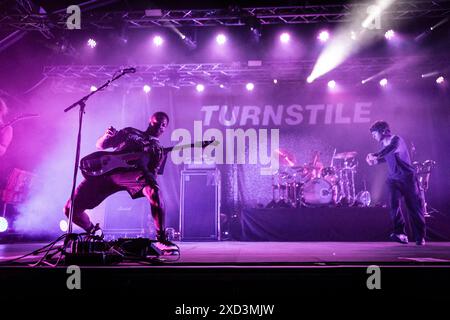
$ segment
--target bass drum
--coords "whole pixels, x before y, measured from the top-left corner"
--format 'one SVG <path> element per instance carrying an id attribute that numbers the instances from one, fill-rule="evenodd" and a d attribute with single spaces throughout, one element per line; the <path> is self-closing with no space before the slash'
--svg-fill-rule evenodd
<path id="1" fill-rule="evenodd" d="M 305 183 L 302 189 L 302 195 L 303 203 L 307 206 L 323 206 L 333 204 L 335 204 L 336 198 L 336 192 L 334 186 L 328 181 L 322 178 L 315 178 Z"/>

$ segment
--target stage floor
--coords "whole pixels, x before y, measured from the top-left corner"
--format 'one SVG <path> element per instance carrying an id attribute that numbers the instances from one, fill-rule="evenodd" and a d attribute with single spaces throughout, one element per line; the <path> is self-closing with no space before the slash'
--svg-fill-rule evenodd
<path id="1" fill-rule="evenodd" d="M 429 242 L 424 246 L 416 246 L 414 242 L 404 245 L 392 242 L 250 242 L 222 241 L 220 242 L 177 242 L 181 251 L 180 259 L 175 262 L 168 262 L 162 266 L 174 266 L 241 265 L 259 265 L 263 266 L 278 265 L 345 265 L 365 265 L 373 263 L 406 265 L 413 264 L 423 264 L 428 265 L 437 264 L 450 266 L 450 242 Z M 0 244 L 0 262 L 2 263 L 33 251 L 48 243 L 16 243 L 14 244 Z M 23 262 L 37 260 L 38 256 L 32 256 L 22 260 Z"/>

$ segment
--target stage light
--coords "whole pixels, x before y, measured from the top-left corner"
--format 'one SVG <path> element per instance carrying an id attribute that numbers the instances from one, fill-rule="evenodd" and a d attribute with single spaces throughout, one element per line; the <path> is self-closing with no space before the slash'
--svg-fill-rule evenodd
<path id="1" fill-rule="evenodd" d="M 225 43 L 227 39 L 225 35 L 223 34 L 219 34 L 216 36 L 216 40 L 217 44 L 221 45 L 225 44 Z"/>
<path id="2" fill-rule="evenodd" d="M 385 38 L 388 40 L 394 39 L 392 38 L 395 36 L 395 32 L 391 29 L 385 32 Z"/>
<path id="3" fill-rule="evenodd" d="M 203 92 L 205 88 L 203 84 L 197 84 L 196 86 L 196 90 L 199 92 Z"/>
<path id="4" fill-rule="evenodd" d="M 153 42 L 155 46 L 161 46 L 163 43 L 163 39 L 162 37 L 158 35 L 159 36 L 155 36 L 153 39 Z"/>
<path id="5" fill-rule="evenodd" d="M 322 42 L 324 42 L 328 41 L 330 36 L 328 31 L 321 31 L 318 36 L 317 38 Z"/>
<path id="6" fill-rule="evenodd" d="M 95 48 L 97 44 L 95 40 L 91 38 L 87 41 L 87 45 L 91 48 Z"/>
<path id="7" fill-rule="evenodd" d="M 436 79 L 436 83 L 441 84 L 444 82 L 444 77 L 442 76 L 440 76 Z"/>
<path id="8" fill-rule="evenodd" d="M 350 34 L 350 36 L 352 40 L 356 40 L 357 38 L 356 33 L 353 31 L 351 31 Z"/>
<path id="9" fill-rule="evenodd" d="M 365 84 L 367 80 L 362 80 L 361 83 L 364 84 Z"/>
<path id="10" fill-rule="evenodd" d="M 246 85 L 246 89 L 249 91 L 252 91 L 254 88 L 254 84 L 250 82 L 251 83 L 247 83 Z"/>
<path id="11" fill-rule="evenodd" d="M 90 87 L 90 91 L 92 92 L 97 90 L 97 87 L 93 85 Z"/>
<path id="12" fill-rule="evenodd" d="M 283 43 L 288 43 L 290 41 L 290 37 L 289 33 L 284 32 L 284 34 L 283 32 L 280 36 L 280 41 Z"/>
<path id="13" fill-rule="evenodd" d="M 311 83 L 315 80 L 314 79 L 311 75 L 309 77 L 308 75 L 307 82 L 307 83 Z"/>
<path id="14" fill-rule="evenodd" d="M 224 89 L 226 87 L 222 84 L 221 84 L 218 86 L 222 89 Z"/>
<path id="15" fill-rule="evenodd" d="M 143 90 L 145 93 L 149 93 L 151 91 L 151 87 L 150 86 L 146 84 L 146 85 L 143 86 Z"/>
<path id="16" fill-rule="evenodd" d="M 334 89 L 336 86 L 336 82 L 334 80 L 330 80 L 327 85 L 329 85 L 327 86 L 331 89 Z"/>
<path id="17" fill-rule="evenodd" d="M 382 87 L 385 87 L 387 85 L 388 81 L 386 78 L 384 78 L 380 80 L 379 83 Z"/>
<path id="18" fill-rule="evenodd" d="M 0 232 L 5 232 L 8 228 L 8 222 L 5 217 L 0 217 Z"/>
<path id="19" fill-rule="evenodd" d="M 66 232 L 68 229 L 68 225 L 66 220 L 61 220 L 59 224 L 60 229 L 62 232 Z"/>
<path id="20" fill-rule="evenodd" d="M 273 83 L 276 84 L 278 83 L 278 80 L 277 79 L 273 79 Z"/>

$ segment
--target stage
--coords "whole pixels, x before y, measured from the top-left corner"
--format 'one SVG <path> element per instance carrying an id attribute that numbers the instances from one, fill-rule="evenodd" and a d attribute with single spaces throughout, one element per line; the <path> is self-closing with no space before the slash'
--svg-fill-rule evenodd
<path id="1" fill-rule="evenodd" d="M 183 267 L 234 266 L 238 267 L 253 266 L 263 267 L 282 266 L 300 267 L 305 266 L 363 266 L 372 264 L 405 266 L 434 265 L 450 266 L 450 242 L 429 242 L 424 246 L 416 246 L 414 242 L 404 245 L 393 242 L 253 242 L 220 241 L 216 242 L 175 242 L 179 245 L 181 254 L 179 260 L 171 263 L 172 257 L 168 257 L 167 263 L 158 263 L 158 267 Z M 16 243 L 16 244 L 0 244 L 0 260 L 2 264 L 9 260 L 33 251 L 45 245 L 47 243 Z M 32 256 L 20 261 L 24 262 L 38 260 L 39 256 Z M 133 266 L 127 262 L 126 267 Z"/>
<path id="2" fill-rule="evenodd" d="M 389 242 L 221 242 L 179 242 L 181 256 L 178 261 L 148 264 L 128 263 L 109 266 L 81 266 L 81 290 L 68 290 L 65 283 L 70 275 L 63 264 L 55 268 L 47 267 L 29 267 L 30 263 L 39 257 L 29 257 L 20 265 L 4 264 L 8 260 L 42 247 L 45 243 L 0 244 L 0 280 L 3 292 L 8 292 L 2 299 L 36 303 L 47 301 L 65 301 L 70 298 L 73 303 L 83 303 L 87 297 L 107 305 L 114 301 L 118 303 L 148 304 L 150 298 L 152 307 L 160 306 L 151 312 L 176 319 L 175 309 L 183 304 L 192 306 L 205 305 L 215 307 L 218 313 L 219 304 L 241 305 L 266 304 L 274 305 L 277 315 L 291 315 L 299 311 L 300 302 L 303 310 L 319 305 L 336 305 L 344 299 L 368 307 L 374 303 L 390 305 L 401 302 L 434 302 L 449 299 L 450 242 L 429 242 L 425 246 L 405 245 Z M 367 281 L 371 275 L 368 266 L 379 266 L 381 277 L 381 290 L 368 290 Z"/>

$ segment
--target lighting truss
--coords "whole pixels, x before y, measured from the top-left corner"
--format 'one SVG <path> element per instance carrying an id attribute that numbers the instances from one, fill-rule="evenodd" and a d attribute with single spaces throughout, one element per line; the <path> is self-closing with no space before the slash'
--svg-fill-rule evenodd
<path id="1" fill-rule="evenodd" d="M 136 74 L 127 75 L 127 86 L 140 87 L 147 84 L 153 87 L 172 87 L 176 88 L 194 86 L 199 83 L 209 86 L 217 86 L 221 84 L 229 86 L 245 84 L 249 81 L 260 84 L 272 84 L 275 77 L 279 82 L 305 84 L 306 80 L 314 65 L 315 60 L 292 60 L 290 61 L 253 61 L 226 63 L 203 63 L 138 65 Z M 421 74 L 434 70 L 447 70 L 450 65 L 450 57 L 442 56 L 437 57 L 411 56 L 413 57 L 364 58 L 350 59 L 322 78 L 317 79 L 316 82 L 327 81 L 332 78 L 343 83 L 359 84 L 361 80 L 378 74 L 395 81 L 410 81 L 416 74 L 419 79 Z M 115 65 L 62 65 L 58 66 L 45 66 L 43 74 L 60 88 L 71 91 L 83 90 L 94 83 L 101 83 L 112 77 L 114 73 L 123 67 Z M 414 63 L 404 65 L 404 61 L 414 61 Z"/>
<path id="2" fill-rule="evenodd" d="M 225 9 L 198 9 L 174 10 L 126 11 L 106 12 L 82 11 L 82 20 L 83 28 L 113 29 L 118 20 L 123 21 L 128 28 L 173 27 L 243 26 L 248 24 L 249 17 L 262 25 L 285 24 L 336 23 L 351 21 L 353 16 L 351 13 L 357 10 L 365 11 L 367 4 L 353 3 L 351 4 L 319 5 L 291 6 L 287 7 L 266 7 L 244 8 L 237 7 Z M 446 0 L 438 1 L 410 0 L 412 1 L 395 1 L 389 8 L 382 13 L 382 19 L 389 20 L 399 20 L 425 18 L 444 18 L 450 14 L 450 1 Z M 27 30 L 37 30 L 42 32 L 46 28 L 65 28 L 68 15 L 61 10 L 50 15 L 44 14 L 18 14 L 0 13 L 0 26 L 8 26 L 14 29 Z"/>

